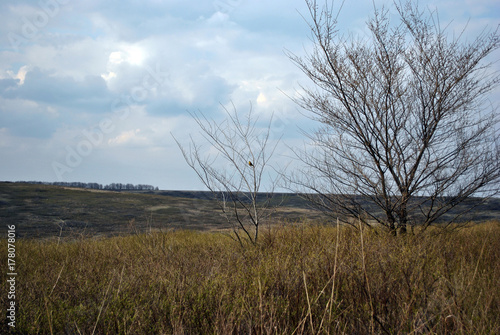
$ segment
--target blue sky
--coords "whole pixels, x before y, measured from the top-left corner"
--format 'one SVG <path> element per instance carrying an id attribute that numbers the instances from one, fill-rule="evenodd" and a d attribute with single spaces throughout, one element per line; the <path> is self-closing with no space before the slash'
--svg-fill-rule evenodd
<path id="1" fill-rule="evenodd" d="M 37 0 L 33 1 L 3 1 L 0 5 L 0 151 L 0 180 L 82 181 L 107 184 L 112 182 L 152 184 L 163 189 L 204 189 L 186 163 L 171 134 L 187 146 L 190 134 L 199 140 L 198 130 L 188 112 L 197 110 L 218 121 L 224 114 L 220 105 L 233 103 L 239 111 L 246 112 L 251 104 L 259 120 L 267 121 L 274 112 L 272 139 L 283 138 L 274 155 L 278 164 L 291 161 L 290 147 L 302 144 L 305 140 L 298 127 L 312 128 L 316 125 L 289 99 L 308 81 L 286 56 L 284 49 L 300 55 L 311 47 L 310 34 L 301 14 L 308 15 L 304 0 L 217 0 L 188 1 L 184 0 L 106 1 Z M 493 29 L 500 23 L 500 3 L 496 0 L 420 1 L 421 7 L 438 8 L 442 26 L 450 22 L 449 32 L 458 31 L 468 22 L 468 32 L 473 36 L 486 27 Z M 372 0 L 346 0 L 340 18 L 340 27 L 355 34 L 366 34 L 365 22 L 374 9 Z M 376 0 L 375 5 L 391 5 L 392 1 Z M 491 60 L 500 60 L 500 54 L 496 51 Z"/>

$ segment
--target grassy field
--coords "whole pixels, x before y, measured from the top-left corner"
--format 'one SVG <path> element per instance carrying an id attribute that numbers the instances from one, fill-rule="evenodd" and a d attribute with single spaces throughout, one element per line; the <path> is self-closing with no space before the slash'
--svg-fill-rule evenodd
<path id="1" fill-rule="evenodd" d="M 492 199 L 477 209 L 474 217 L 479 223 L 452 230 L 437 228 L 396 237 L 379 230 L 333 227 L 317 212 L 310 209 L 297 197 L 291 197 L 261 229 L 261 237 L 257 245 L 243 247 L 227 236 L 230 227 L 218 213 L 216 205 L 202 192 L 174 192 L 138 193 L 83 190 L 44 185 L 0 183 L 0 221 L 5 229 L 8 225 L 16 225 L 16 333 L 23 334 L 433 334 L 500 334 L 500 220 L 486 220 L 499 217 L 500 199 Z M 1 281 L 7 281 L 8 240 L 0 238 Z M 7 330 L 6 307 L 11 301 L 6 292 L 0 296 L 1 309 L 0 334 Z"/>
<path id="2" fill-rule="evenodd" d="M 15 224 L 18 237 L 29 238 L 71 238 L 83 236 L 88 237 L 109 237 L 133 233 L 175 229 L 208 230 L 226 229 L 231 227 L 220 213 L 216 203 L 208 199 L 210 195 L 205 192 L 174 192 L 162 191 L 154 193 L 138 193 L 90 190 L 47 185 L 0 182 L 0 223 L 5 224 Z M 292 206 L 283 206 L 275 213 L 275 217 L 296 220 L 301 218 L 318 219 L 322 217 L 320 213 L 307 208 L 307 204 L 296 199 L 290 202 Z"/>
<path id="3" fill-rule="evenodd" d="M 204 231 L 223 230 L 231 227 L 221 214 L 219 209 L 208 192 L 190 191 L 124 192 L 90 190 L 38 184 L 0 182 L 0 222 L 4 225 L 15 224 L 18 237 L 44 239 L 57 238 L 70 239 L 84 237 L 103 237 L 124 236 L 132 233 L 184 229 Z M 274 200 L 282 204 L 273 211 L 270 222 L 283 221 L 305 221 L 324 222 L 328 219 L 321 212 L 311 209 L 308 203 L 296 195 L 288 194 L 278 194 Z M 477 206 L 474 211 L 463 219 L 481 222 L 492 220 L 500 220 L 500 199 L 493 198 Z M 454 218 L 456 212 L 450 211 L 447 216 Z"/>
<path id="4" fill-rule="evenodd" d="M 378 334 L 500 334 L 500 222 L 489 222 L 451 231 L 443 231 L 434 227 L 422 234 L 395 237 L 379 231 L 315 225 L 277 225 L 264 230 L 258 246 L 243 248 L 219 232 L 172 231 L 97 239 L 81 239 L 62 243 L 48 240 L 20 239 L 16 241 L 17 282 L 16 299 L 18 306 L 16 330 L 21 334 Z M 1 294 L 1 306 L 7 306 L 6 294 Z M 6 264 L 6 252 L 0 254 L 1 264 Z M 3 308 L 2 326 L 6 327 L 5 308 Z M 1 240 L 0 250 L 6 250 L 6 240 Z"/>

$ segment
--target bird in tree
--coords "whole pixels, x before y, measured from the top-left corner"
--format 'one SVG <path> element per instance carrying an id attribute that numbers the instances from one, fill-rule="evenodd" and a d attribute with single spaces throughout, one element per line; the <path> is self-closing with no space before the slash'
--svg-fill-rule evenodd
<path id="1" fill-rule="evenodd" d="M 248 165 L 251 167 L 253 167 L 254 166 L 252 162 L 250 161 L 248 161 Z"/>

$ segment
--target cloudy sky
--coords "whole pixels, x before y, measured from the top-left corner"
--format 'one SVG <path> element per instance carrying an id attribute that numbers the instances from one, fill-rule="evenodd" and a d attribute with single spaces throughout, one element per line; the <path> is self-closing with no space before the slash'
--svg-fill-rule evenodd
<path id="1" fill-rule="evenodd" d="M 275 154 L 278 162 L 290 161 L 290 148 L 304 142 L 298 127 L 315 127 L 290 99 L 307 80 L 285 55 L 286 49 L 300 56 L 311 47 L 308 28 L 301 15 L 308 14 L 304 0 L 121 0 L 71 0 L 9 1 L 0 3 L 0 180 L 82 181 L 107 184 L 112 182 L 152 184 L 163 189 L 204 189 L 186 164 L 171 134 L 188 146 L 190 133 L 195 139 L 201 139 L 189 112 L 200 111 L 216 121 L 223 117 L 222 105 L 234 104 L 238 111 L 247 112 L 250 106 L 262 122 L 275 115 L 270 129 L 273 140 L 281 137 L 282 141 Z M 443 25 L 453 19 L 450 30 L 468 23 L 468 30 L 473 35 L 485 27 L 494 28 L 500 23 L 500 3 L 496 0 L 438 0 L 420 2 L 422 7 L 438 8 Z M 372 0 L 346 0 L 340 18 L 341 27 L 359 35 L 366 32 L 364 25 L 373 8 Z M 392 1 L 374 0 L 378 6 Z"/>

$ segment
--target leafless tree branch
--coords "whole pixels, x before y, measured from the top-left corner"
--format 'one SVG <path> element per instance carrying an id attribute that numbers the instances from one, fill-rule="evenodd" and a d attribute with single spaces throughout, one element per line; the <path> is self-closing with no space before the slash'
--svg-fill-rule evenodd
<path id="1" fill-rule="evenodd" d="M 197 123 L 206 142 L 217 154 L 204 156 L 202 146 L 195 143 L 193 137 L 188 148 L 185 148 L 175 139 L 187 163 L 196 173 L 205 186 L 211 191 L 218 204 L 222 214 L 232 226 L 237 241 L 242 245 L 245 239 L 254 244 L 258 241 L 259 227 L 268 217 L 271 211 L 271 198 L 283 173 L 276 173 L 265 181 L 270 184 L 265 194 L 259 194 L 262 188 L 264 178 L 271 168 L 270 161 L 280 140 L 271 143 L 270 136 L 272 118 L 264 129 L 260 129 L 257 125 L 258 119 L 253 116 L 252 109 L 244 116 L 238 114 L 233 104 L 232 111 L 223 106 L 227 118 L 221 123 L 210 120 L 202 113 L 192 113 L 192 117 Z M 225 166 L 216 165 L 222 162 Z"/>
<path id="2" fill-rule="evenodd" d="M 395 3 L 400 20 L 397 24 L 389 21 L 388 10 L 375 8 L 373 17 L 367 24 L 372 38 L 362 40 L 351 36 L 347 38 L 339 34 L 337 27 L 338 14 L 328 2 L 321 9 L 315 0 L 307 0 L 310 17 L 309 26 L 313 35 L 314 51 L 303 57 L 288 53 L 289 58 L 315 83 L 316 89 L 302 87 L 305 93 L 295 101 L 321 123 L 321 127 L 309 136 L 316 150 L 297 150 L 296 154 L 307 167 L 300 173 L 289 180 L 297 189 L 320 208 L 347 221 L 351 216 L 364 218 L 365 224 L 380 223 L 393 231 L 406 229 L 407 224 L 422 224 L 425 228 L 471 196 L 490 197 L 499 193 L 500 169 L 500 153 L 497 108 L 487 101 L 488 95 L 500 82 L 499 75 L 491 70 L 491 64 L 485 62 L 486 57 L 499 48 L 500 38 L 497 30 L 484 32 L 471 42 L 463 42 L 463 31 L 456 37 L 451 37 L 441 27 L 436 13 L 425 14 L 413 1 Z"/>

